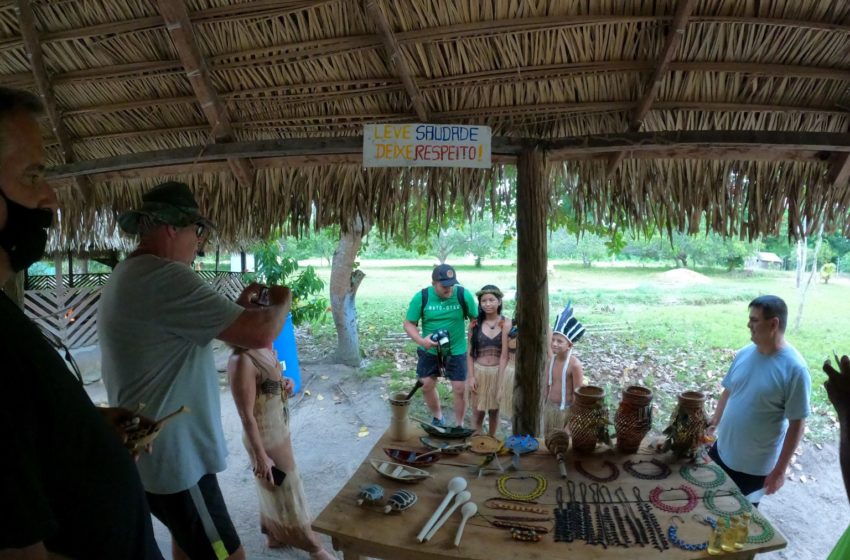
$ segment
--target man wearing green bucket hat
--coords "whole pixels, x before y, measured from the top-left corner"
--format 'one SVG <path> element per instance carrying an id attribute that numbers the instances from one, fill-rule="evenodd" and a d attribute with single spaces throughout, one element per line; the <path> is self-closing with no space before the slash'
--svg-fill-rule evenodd
<path id="1" fill-rule="evenodd" d="M 185 405 L 191 413 L 175 419 L 159 433 L 151 454 L 140 457 L 138 465 L 152 513 L 168 527 L 172 535 L 175 558 L 245 558 L 244 553 L 217 484 L 216 474 L 225 469 L 226 446 L 221 423 L 219 379 L 211 344 L 214 338 L 242 348 L 269 347 L 283 325 L 291 303 L 291 293 L 287 287 L 274 286 L 269 289 L 269 306 L 240 306 L 258 298 L 262 286 L 255 284 L 246 287 L 235 303 L 215 291 L 192 271 L 191 264 L 215 225 L 199 211 L 199 205 L 186 183 L 166 182 L 142 195 L 142 205 L 120 215 L 117 222 L 125 232 L 139 236 L 138 248 L 117 266 L 102 292 L 98 320 L 103 376 L 110 403 L 136 408 L 144 402 L 146 414 L 157 419 Z"/>

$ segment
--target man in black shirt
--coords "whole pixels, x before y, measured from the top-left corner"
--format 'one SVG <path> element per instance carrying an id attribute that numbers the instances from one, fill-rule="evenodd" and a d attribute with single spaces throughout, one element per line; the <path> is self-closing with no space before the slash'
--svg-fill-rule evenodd
<path id="1" fill-rule="evenodd" d="M 115 429 L 106 420 L 120 416 L 121 411 L 97 409 L 54 349 L 47 342 L 38 329 L 5 294 L 0 293 L 0 437 L 4 449 L 0 466 L 0 496 L 3 512 L 0 528 L 0 558 L 44 559 L 53 558 L 162 560 L 154 539 L 147 503 L 135 465 Z M 57 204 L 55 195 L 44 179 L 44 151 L 40 130 L 35 118 L 41 111 L 41 102 L 29 93 L 0 87 L 0 287 L 41 257 Z"/>

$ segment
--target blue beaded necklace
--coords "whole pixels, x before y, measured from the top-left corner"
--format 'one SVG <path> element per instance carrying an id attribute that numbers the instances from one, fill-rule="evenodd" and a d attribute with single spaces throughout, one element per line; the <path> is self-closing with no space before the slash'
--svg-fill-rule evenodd
<path id="1" fill-rule="evenodd" d="M 707 549 L 708 541 L 698 544 L 687 543 L 679 539 L 677 532 L 678 527 L 674 520 L 668 528 L 668 539 L 670 543 L 677 547 L 687 551 L 702 551 Z M 716 522 L 710 518 L 706 518 L 705 523 L 713 528 L 716 526 Z M 677 516 L 673 516 L 674 519 L 677 518 L 682 519 Z"/>

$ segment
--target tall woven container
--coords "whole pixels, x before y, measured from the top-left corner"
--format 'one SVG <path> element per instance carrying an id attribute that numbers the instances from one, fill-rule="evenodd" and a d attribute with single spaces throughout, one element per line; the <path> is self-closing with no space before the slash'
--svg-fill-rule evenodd
<path id="1" fill-rule="evenodd" d="M 574 402 L 569 413 L 568 423 L 574 451 L 580 453 L 592 452 L 601 439 L 606 439 L 608 421 L 608 412 L 604 402 L 605 392 L 601 387 L 593 386 L 582 386 L 575 390 Z"/>
<path id="2" fill-rule="evenodd" d="M 637 452 L 641 442 L 651 428 L 652 416 L 651 404 L 653 396 L 652 391 L 644 387 L 638 386 L 630 386 L 623 391 L 621 401 L 616 413 L 614 422 L 617 436 L 616 447 L 621 453 L 630 454 Z"/>
<path id="3" fill-rule="evenodd" d="M 672 415 L 671 423 L 665 431 L 667 438 L 665 448 L 672 450 L 677 457 L 692 457 L 702 444 L 708 418 L 704 410 L 704 405 L 706 398 L 705 394 L 697 391 L 685 391 L 678 396 L 678 404 Z"/>

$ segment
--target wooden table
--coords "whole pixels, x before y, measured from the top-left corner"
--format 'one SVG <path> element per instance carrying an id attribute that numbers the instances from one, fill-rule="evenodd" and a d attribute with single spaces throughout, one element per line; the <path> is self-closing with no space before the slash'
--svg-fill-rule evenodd
<path id="1" fill-rule="evenodd" d="M 747 545 L 740 551 L 712 557 L 706 552 L 690 552 L 672 546 L 662 553 L 650 546 L 611 547 L 591 546 L 582 541 L 555 543 L 552 531 L 535 544 L 513 541 L 508 530 L 494 528 L 478 515 L 468 522 L 459 549 L 452 545 L 461 517 L 458 509 L 428 543 L 417 543 L 416 536 L 446 495 L 447 481 L 456 476 L 466 477 L 473 502 L 478 503 L 480 513 L 489 516 L 517 513 L 486 508 L 483 504 L 486 499 L 499 496 L 496 486 L 497 472 L 477 478 L 472 468 L 483 460 L 481 456 L 466 452 L 458 456 L 443 456 L 439 462 L 427 469 L 433 477 L 414 484 L 401 483 L 379 475 L 369 463 L 369 459 L 390 460 L 381 449 L 389 447 L 417 450 L 424 449 L 418 438 L 426 434 L 418 428 L 411 431 L 416 434 L 405 442 L 393 442 L 385 432 L 355 473 L 314 522 L 314 530 L 332 536 L 334 548 L 342 551 L 345 560 L 367 557 L 404 560 L 461 558 L 478 560 L 571 558 L 576 559 L 626 559 L 663 557 L 672 560 L 706 558 L 742 559 L 754 557 L 756 553 L 784 548 L 788 542 L 774 526 L 775 535 L 767 544 Z M 372 483 L 381 484 L 385 490 L 385 499 L 401 488 L 418 494 L 418 502 L 405 512 L 385 515 L 379 507 L 356 506 L 359 486 Z M 546 475 L 548 482 L 546 492 L 537 502 L 554 511 L 557 489 L 566 485 L 559 475 L 556 462 L 541 443 L 539 451 L 521 457 L 520 470 Z M 633 500 L 633 487 L 637 485 L 646 501 L 652 488 L 660 484 L 663 488 L 676 487 L 685 482 L 679 475 L 680 463 L 670 464 L 674 474 L 661 481 L 635 479 L 621 468 L 619 477 L 606 485 L 613 493 L 619 485 Z M 710 515 L 701 500 L 695 509 L 680 516 L 687 521 L 678 528 L 679 539 L 689 544 L 707 541 L 710 529 L 692 520 L 693 515 Z M 607 448 L 594 454 L 580 457 L 588 471 L 604 476 L 603 460 L 610 460 L 621 467 L 625 460 L 651 459 L 651 455 L 622 456 Z M 577 484 L 591 482 L 574 469 L 574 456 L 567 455 L 568 478 Z M 653 507 L 665 536 L 673 515 Z M 725 510 L 734 510 L 738 504 L 730 497 L 717 498 L 716 504 Z M 736 488 L 728 479 L 717 490 L 722 494 Z M 510 457 L 501 457 L 507 473 L 516 472 L 509 469 Z M 701 498 L 705 489 L 691 485 Z M 670 460 L 668 455 L 654 457 Z"/>

